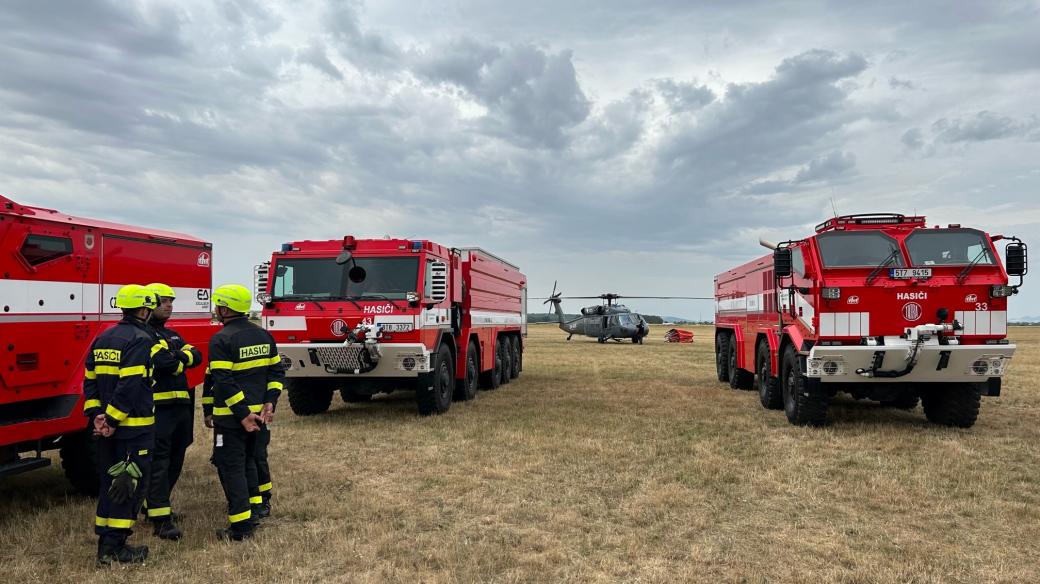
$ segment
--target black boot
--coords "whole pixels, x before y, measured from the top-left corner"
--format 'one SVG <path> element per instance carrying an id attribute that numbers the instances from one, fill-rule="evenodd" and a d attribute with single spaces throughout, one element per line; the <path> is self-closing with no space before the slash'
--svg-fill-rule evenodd
<path id="1" fill-rule="evenodd" d="M 106 542 L 99 540 L 96 564 L 98 567 L 109 566 L 114 562 L 123 563 L 143 563 L 148 557 L 149 551 L 147 546 L 134 546 L 128 545 L 124 542 Z"/>
<path id="2" fill-rule="evenodd" d="M 153 535 L 165 540 L 176 541 L 182 537 L 182 533 L 181 531 L 174 522 L 172 518 L 161 521 L 158 521 L 154 523 Z"/>
<path id="3" fill-rule="evenodd" d="M 265 500 L 259 505 L 253 508 L 253 514 L 262 519 L 270 517 L 271 513 L 271 504 L 269 500 Z"/>
<path id="4" fill-rule="evenodd" d="M 252 526 L 247 530 L 237 530 L 229 528 L 218 529 L 216 532 L 217 538 L 222 541 L 228 542 L 233 541 L 239 542 L 250 538 L 255 534 Z"/>

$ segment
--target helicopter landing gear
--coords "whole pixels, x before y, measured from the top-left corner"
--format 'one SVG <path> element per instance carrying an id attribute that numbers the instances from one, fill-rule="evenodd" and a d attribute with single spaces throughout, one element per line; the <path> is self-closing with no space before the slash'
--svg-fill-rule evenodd
<path id="1" fill-rule="evenodd" d="M 570 333 L 566 339 L 568 341 L 570 341 L 573 335 L 573 333 Z"/>

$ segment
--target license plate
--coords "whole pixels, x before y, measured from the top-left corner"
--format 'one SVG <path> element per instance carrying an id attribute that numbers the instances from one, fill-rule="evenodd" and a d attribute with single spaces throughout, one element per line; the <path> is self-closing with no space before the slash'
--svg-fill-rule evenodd
<path id="1" fill-rule="evenodd" d="M 388 323 L 384 324 L 380 323 L 380 327 L 384 332 L 397 333 L 411 332 L 413 329 L 413 324 L 409 323 Z"/>
<path id="2" fill-rule="evenodd" d="M 932 277 L 932 268 L 914 268 L 910 269 L 902 268 L 894 268 L 890 270 L 890 278 L 895 279 L 929 278 Z"/>

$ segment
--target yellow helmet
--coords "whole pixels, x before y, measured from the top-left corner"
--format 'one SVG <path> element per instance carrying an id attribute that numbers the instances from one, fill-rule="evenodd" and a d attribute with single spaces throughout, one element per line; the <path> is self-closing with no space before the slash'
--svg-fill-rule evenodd
<path id="1" fill-rule="evenodd" d="M 135 284 L 129 284 L 120 288 L 116 295 L 115 304 L 117 308 L 126 309 L 146 308 L 153 309 L 157 307 L 157 297 L 154 292 L 143 286 Z"/>
<path id="2" fill-rule="evenodd" d="M 252 296 L 249 290 L 243 286 L 235 284 L 227 284 L 214 289 L 212 297 L 215 305 L 227 307 L 233 311 L 244 314 L 248 313 L 252 305 Z"/>
<path id="3" fill-rule="evenodd" d="M 174 289 L 167 285 L 162 283 L 152 283 L 145 286 L 151 291 L 155 293 L 158 298 L 162 298 L 167 297 L 172 299 L 177 297 L 176 296 Z"/>

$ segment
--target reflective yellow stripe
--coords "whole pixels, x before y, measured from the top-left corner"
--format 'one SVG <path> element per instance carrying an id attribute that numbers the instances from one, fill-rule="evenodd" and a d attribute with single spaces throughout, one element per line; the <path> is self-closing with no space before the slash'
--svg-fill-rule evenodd
<path id="1" fill-rule="evenodd" d="M 247 510 L 243 512 L 238 514 L 228 516 L 230 523 L 235 523 L 247 520 L 251 518 L 251 510 Z"/>
<path id="2" fill-rule="evenodd" d="M 162 507 L 164 508 L 148 509 L 147 511 L 147 515 L 149 518 L 156 517 L 163 517 L 171 515 L 172 511 L 170 507 Z"/>
<path id="3" fill-rule="evenodd" d="M 236 404 L 245 399 L 244 393 L 241 391 L 238 392 L 225 400 L 226 405 L 230 407 Z"/>
<path id="4" fill-rule="evenodd" d="M 267 492 L 271 490 L 273 486 L 271 482 L 270 482 L 262 484 L 257 489 L 261 492 Z"/>
<path id="5" fill-rule="evenodd" d="M 213 415 L 218 416 L 229 416 L 233 414 L 230 408 L 222 407 L 215 407 L 213 410 Z M 249 411 L 255 413 L 259 412 L 263 409 L 263 405 L 249 405 L 248 407 Z"/>
<path id="6" fill-rule="evenodd" d="M 110 527 L 120 529 L 128 529 L 133 527 L 135 521 L 131 519 L 104 518 L 96 515 L 95 520 L 95 525 L 101 527 Z"/>
<path id="7" fill-rule="evenodd" d="M 175 373 L 175 375 L 179 375 L 184 372 L 185 367 L 184 363 L 178 363 L 178 367 Z"/>
<path id="8" fill-rule="evenodd" d="M 169 348 L 165 340 L 161 340 L 152 346 L 150 354 L 153 358 L 159 351 Z"/>
<path id="9" fill-rule="evenodd" d="M 84 375 L 86 379 L 88 379 L 93 380 L 97 378 L 97 374 L 89 369 L 86 369 Z"/>
<path id="10" fill-rule="evenodd" d="M 138 456 L 145 456 L 147 455 L 149 451 L 147 449 L 143 449 L 138 451 Z"/>
<path id="11" fill-rule="evenodd" d="M 276 390 L 280 391 L 284 389 L 283 383 L 274 381 L 276 382 L 268 382 L 267 387 L 268 390 Z"/>
<path id="12" fill-rule="evenodd" d="M 90 399 L 85 401 L 84 405 L 84 409 L 100 408 L 101 404 L 100 400 L 96 399 Z"/>
<path id="13" fill-rule="evenodd" d="M 121 422 L 121 425 L 130 427 L 143 426 L 153 425 L 155 421 L 154 415 L 147 417 L 128 417 L 125 421 Z"/>
<path id="14" fill-rule="evenodd" d="M 251 496 L 249 499 L 250 504 L 257 505 L 262 504 L 263 500 L 261 496 L 257 495 L 258 496 Z"/>
<path id="15" fill-rule="evenodd" d="M 191 345 L 186 345 L 182 348 L 182 352 L 188 357 L 187 366 L 192 366 L 194 362 L 194 357 L 191 350 L 195 348 Z"/>
<path id="16" fill-rule="evenodd" d="M 234 364 L 229 361 L 211 361 L 209 367 L 212 370 L 229 370 L 233 369 Z"/>
<path id="17" fill-rule="evenodd" d="M 95 366 L 95 375 L 119 375 L 120 370 L 118 366 Z"/>
<path id="18" fill-rule="evenodd" d="M 139 366 L 119 368 L 119 375 L 121 378 L 124 377 L 139 375 L 143 376 L 147 374 L 147 370 L 146 366 Z"/>
<path id="19" fill-rule="evenodd" d="M 128 413 L 119 410 L 110 404 L 106 407 L 105 414 L 120 422 L 127 419 Z"/>
<path id="20" fill-rule="evenodd" d="M 205 396 L 201 398 L 201 403 L 204 405 L 210 405 L 214 403 L 214 398 L 210 396 Z"/>
<path id="21" fill-rule="evenodd" d="M 154 393 L 153 396 L 153 400 L 160 401 L 165 400 L 182 398 L 183 399 L 190 399 L 190 395 L 188 391 L 179 390 L 173 391 Z"/>
<path id="22" fill-rule="evenodd" d="M 281 361 L 279 356 L 274 356 L 276 357 L 255 359 L 238 363 L 234 363 L 231 367 L 232 370 L 236 371 L 269 366 L 277 364 Z M 213 362 L 211 366 L 215 365 L 218 362 Z"/>

